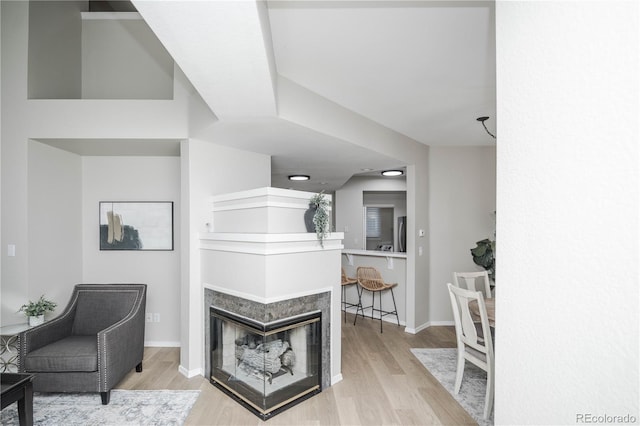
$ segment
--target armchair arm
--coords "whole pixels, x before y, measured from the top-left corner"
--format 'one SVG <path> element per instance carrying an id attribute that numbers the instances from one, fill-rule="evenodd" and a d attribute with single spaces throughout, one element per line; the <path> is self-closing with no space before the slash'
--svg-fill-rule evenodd
<path id="1" fill-rule="evenodd" d="M 18 338 L 19 344 L 18 368 L 20 372 L 24 372 L 24 368 L 23 361 L 28 353 L 47 345 L 55 341 L 71 335 L 74 313 L 73 307 L 67 309 L 59 316 L 51 320 L 33 328 L 27 330 L 19 334 Z"/>
<path id="2" fill-rule="evenodd" d="M 106 392 L 112 388 L 134 367 L 142 362 L 144 349 L 145 315 L 145 294 L 136 301 L 131 312 L 123 319 L 98 333 L 98 356 L 99 392 Z"/>

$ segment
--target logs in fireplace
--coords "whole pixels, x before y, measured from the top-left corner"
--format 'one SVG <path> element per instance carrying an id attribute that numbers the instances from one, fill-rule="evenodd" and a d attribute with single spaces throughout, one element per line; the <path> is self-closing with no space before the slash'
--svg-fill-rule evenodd
<path id="1" fill-rule="evenodd" d="M 263 323 L 220 309 L 211 307 L 211 383 L 235 399 L 255 414 L 264 420 L 319 392 L 321 388 L 321 312 L 317 311 L 269 323 Z"/>

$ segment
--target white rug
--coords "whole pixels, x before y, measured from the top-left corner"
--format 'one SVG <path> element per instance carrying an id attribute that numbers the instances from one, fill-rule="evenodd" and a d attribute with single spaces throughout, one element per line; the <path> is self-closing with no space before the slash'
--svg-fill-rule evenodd
<path id="1" fill-rule="evenodd" d="M 465 363 L 465 369 L 462 384 L 459 394 L 454 394 L 454 389 L 457 361 L 457 349 L 423 349 L 411 348 L 412 353 L 458 402 L 480 426 L 488 426 L 493 425 L 493 413 L 488 420 L 484 420 L 483 416 L 486 387 L 486 374 L 483 370 L 468 362 Z"/>
<path id="2" fill-rule="evenodd" d="M 160 390 L 131 391 L 127 390 L 112 390 L 109 405 L 102 405 L 100 393 L 34 393 L 34 425 L 51 426 L 84 425 L 107 425 L 111 426 L 138 425 L 182 425 L 199 395 L 199 390 L 176 391 Z M 1 412 L 1 425 L 18 425 L 17 404 L 14 403 Z"/>

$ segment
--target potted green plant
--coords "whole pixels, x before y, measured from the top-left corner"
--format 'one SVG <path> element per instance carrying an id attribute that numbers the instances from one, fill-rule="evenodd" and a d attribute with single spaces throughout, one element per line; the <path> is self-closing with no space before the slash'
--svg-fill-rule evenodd
<path id="1" fill-rule="evenodd" d="M 23 312 L 29 319 L 29 325 L 32 326 L 38 325 L 44 322 L 44 314 L 47 312 L 52 312 L 57 305 L 55 302 L 45 299 L 43 294 L 36 302 L 30 301 L 26 304 L 22 305 L 18 312 Z"/>
<path id="2" fill-rule="evenodd" d="M 474 263 L 482 267 L 489 272 L 490 279 L 495 282 L 495 248 L 496 240 L 485 239 L 484 240 L 478 241 L 475 248 L 470 249 Z"/>
<path id="3" fill-rule="evenodd" d="M 313 212 L 312 222 L 317 238 L 320 242 L 321 246 L 324 247 L 323 242 L 330 230 L 330 219 L 328 209 L 331 204 L 330 200 L 326 198 L 324 193 L 320 192 L 311 197 L 309 201 L 309 212 Z"/>

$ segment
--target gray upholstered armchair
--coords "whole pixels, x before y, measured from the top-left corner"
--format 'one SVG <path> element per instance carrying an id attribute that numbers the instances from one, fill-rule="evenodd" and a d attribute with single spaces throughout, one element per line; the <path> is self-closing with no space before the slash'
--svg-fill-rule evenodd
<path id="1" fill-rule="evenodd" d="M 104 406 L 109 403 L 110 391 L 123 377 L 134 368 L 141 373 L 144 345 L 146 290 L 146 284 L 80 284 L 75 286 L 69 303 L 61 315 L 41 325 L 19 334 L 19 371 L 34 373 L 33 390 L 41 392 L 100 392 Z"/>

